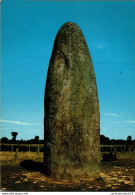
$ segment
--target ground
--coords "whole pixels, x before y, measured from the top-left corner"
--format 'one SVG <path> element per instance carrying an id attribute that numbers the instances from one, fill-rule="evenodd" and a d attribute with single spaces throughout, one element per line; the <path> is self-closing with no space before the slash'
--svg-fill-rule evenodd
<path id="1" fill-rule="evenodd" d="M 94 181 L 86 181 L 88 182 L 80 181 L 73 182 L 71 181 L 60 181 L 49 178 L 44 175 L 43 166 L 43 153 L 40 153 L 37 160 L 37 154 L 34 152 L 19 152 L 17 159 L 14 160 L 15 152 L 0 152 L 1 156 L 1 189 L 7 191 L 65 191 L 135 191 L 135 153 L 121 153 L 117 154 L 119 160 L 112 162 L 101 162 L 101 170 L 100 177 Z"/>

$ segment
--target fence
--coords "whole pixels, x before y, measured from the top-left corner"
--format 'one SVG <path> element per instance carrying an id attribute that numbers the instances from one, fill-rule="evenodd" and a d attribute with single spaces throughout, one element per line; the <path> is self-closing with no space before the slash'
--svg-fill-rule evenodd
<path id="1" fill-rule="evenodd" d="M 43 152 L 44 150 L 44 145 L 35 145 L 37 144 L 33 145 L 33 144 L 28 145 L 22 144 L 23 145 L 19 144 L 1 144 L 1 151 L 14 151 L 15 152 L 18 147 L 18 151 L 21 152 L 26 152 L 27 151 L 32 152 L 36 152 L 38 149 L 38 151 Z"/>
<path id="2" fill-rule="evenodd" d="M 17 147 L 18 149 L 18 151 L 21 152 L 25 152 L 27 151 L 32 152 L 36 152 L 38 150 L 39 152 L 43 152 L 44 150 L 44 144 L 1 144 L 0 147 L 1 147 L 1 151 L 16 151 Z M 131 147 L 131 151 L 135 149 L 133 146 L 133 149 L 131 145 L 100 145 L 100 151 L 103 152 L 111 152 L 115 151 L 120 152 L 128 152 L 130 149 Z"/>

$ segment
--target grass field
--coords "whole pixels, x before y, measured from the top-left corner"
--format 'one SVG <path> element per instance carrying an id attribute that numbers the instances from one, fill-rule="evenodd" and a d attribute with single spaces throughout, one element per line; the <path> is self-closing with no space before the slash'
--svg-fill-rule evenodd
<path id="1" fill-rule="evenodd" d="M 135 191 L 135 153 L 118 153 L 118 160 L 114 162 L 101 162 L 101 170 L 100 177 L 94 181 L 85 182 L 83 181 L 71 182 L 73 181 L 60 181 L 48 178 L 44 175 L 43 160 L 43 153 L 39 153 L 39 157 L 38 160 L 35 152 L 19 152 L 16 161 L 14 158 L 15 152 L 0 152 L 1 158 L 1 189 L 5 191 Z"/>

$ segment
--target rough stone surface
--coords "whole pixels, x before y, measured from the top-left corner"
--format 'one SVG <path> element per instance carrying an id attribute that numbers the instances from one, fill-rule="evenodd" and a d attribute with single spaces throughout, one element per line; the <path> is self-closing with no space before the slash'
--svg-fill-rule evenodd
<path id="1" fill-rule="evenodd" d="M 48 72 L 45 93 L 45 115 L 44 126 L 45 130 L 44 135 L 45 142 L 44 159 L 45 171 L 48 176 L 59 179 L 74 179 L 72 180 L 80 179 L 89 180 L 99 176 L 100 148 L 99 150 L 100 144 L 99 137 L 100 121 L 99 106 L 96 82 L 91 58 L 85 39 L 80 29 L 76 23 L 66 22 L 60 29 L 56 37 L 50 62 Z"/>

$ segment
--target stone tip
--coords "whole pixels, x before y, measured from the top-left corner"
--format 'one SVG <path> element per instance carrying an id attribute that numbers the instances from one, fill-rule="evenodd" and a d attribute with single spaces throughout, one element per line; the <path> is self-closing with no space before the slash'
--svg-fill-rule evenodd
<path id="1" fill-rule="evenodd" d="M 64 23 L 64 25 L 68 25 L 75 26 L 79 26 L 77 24 L 73 22 L 67 21 L 68 22 Z"/>
<path id="2" fill-rule="evenodd" d="M 68 21 L 66 22 L 61 26 L 64 26 L 75 27 L 79 27 L 78 26 L 77 24 L 73 22 Z"/>
<path id="3" fill-rule="evenodd" d="M 57 34 L 55 40 L 54 47 L 54 49 L 56 45 L 58 48 L 58 44 L 59 46 L 61 45 L 68 44 L 72 39 L 72 45 L 74 42 L 74 44 L 76 43 L 77 45 L 77 41 L 80 42 L 80 38 L 78 38 L 82 36 L 80 35 L 83 35 L 81 31 L 81 30 L 77 24 L 69 21 L 68 21 L 62 25 Z"/>
<path id="4" fill-rule="evenodd" d="M 64 27 L 71 29 L 75 28 L 75 29 L 80 27 L 75 23 L 68 21 L 67 22 L 63 24 L 61 28 L 66 28 Z"/>

